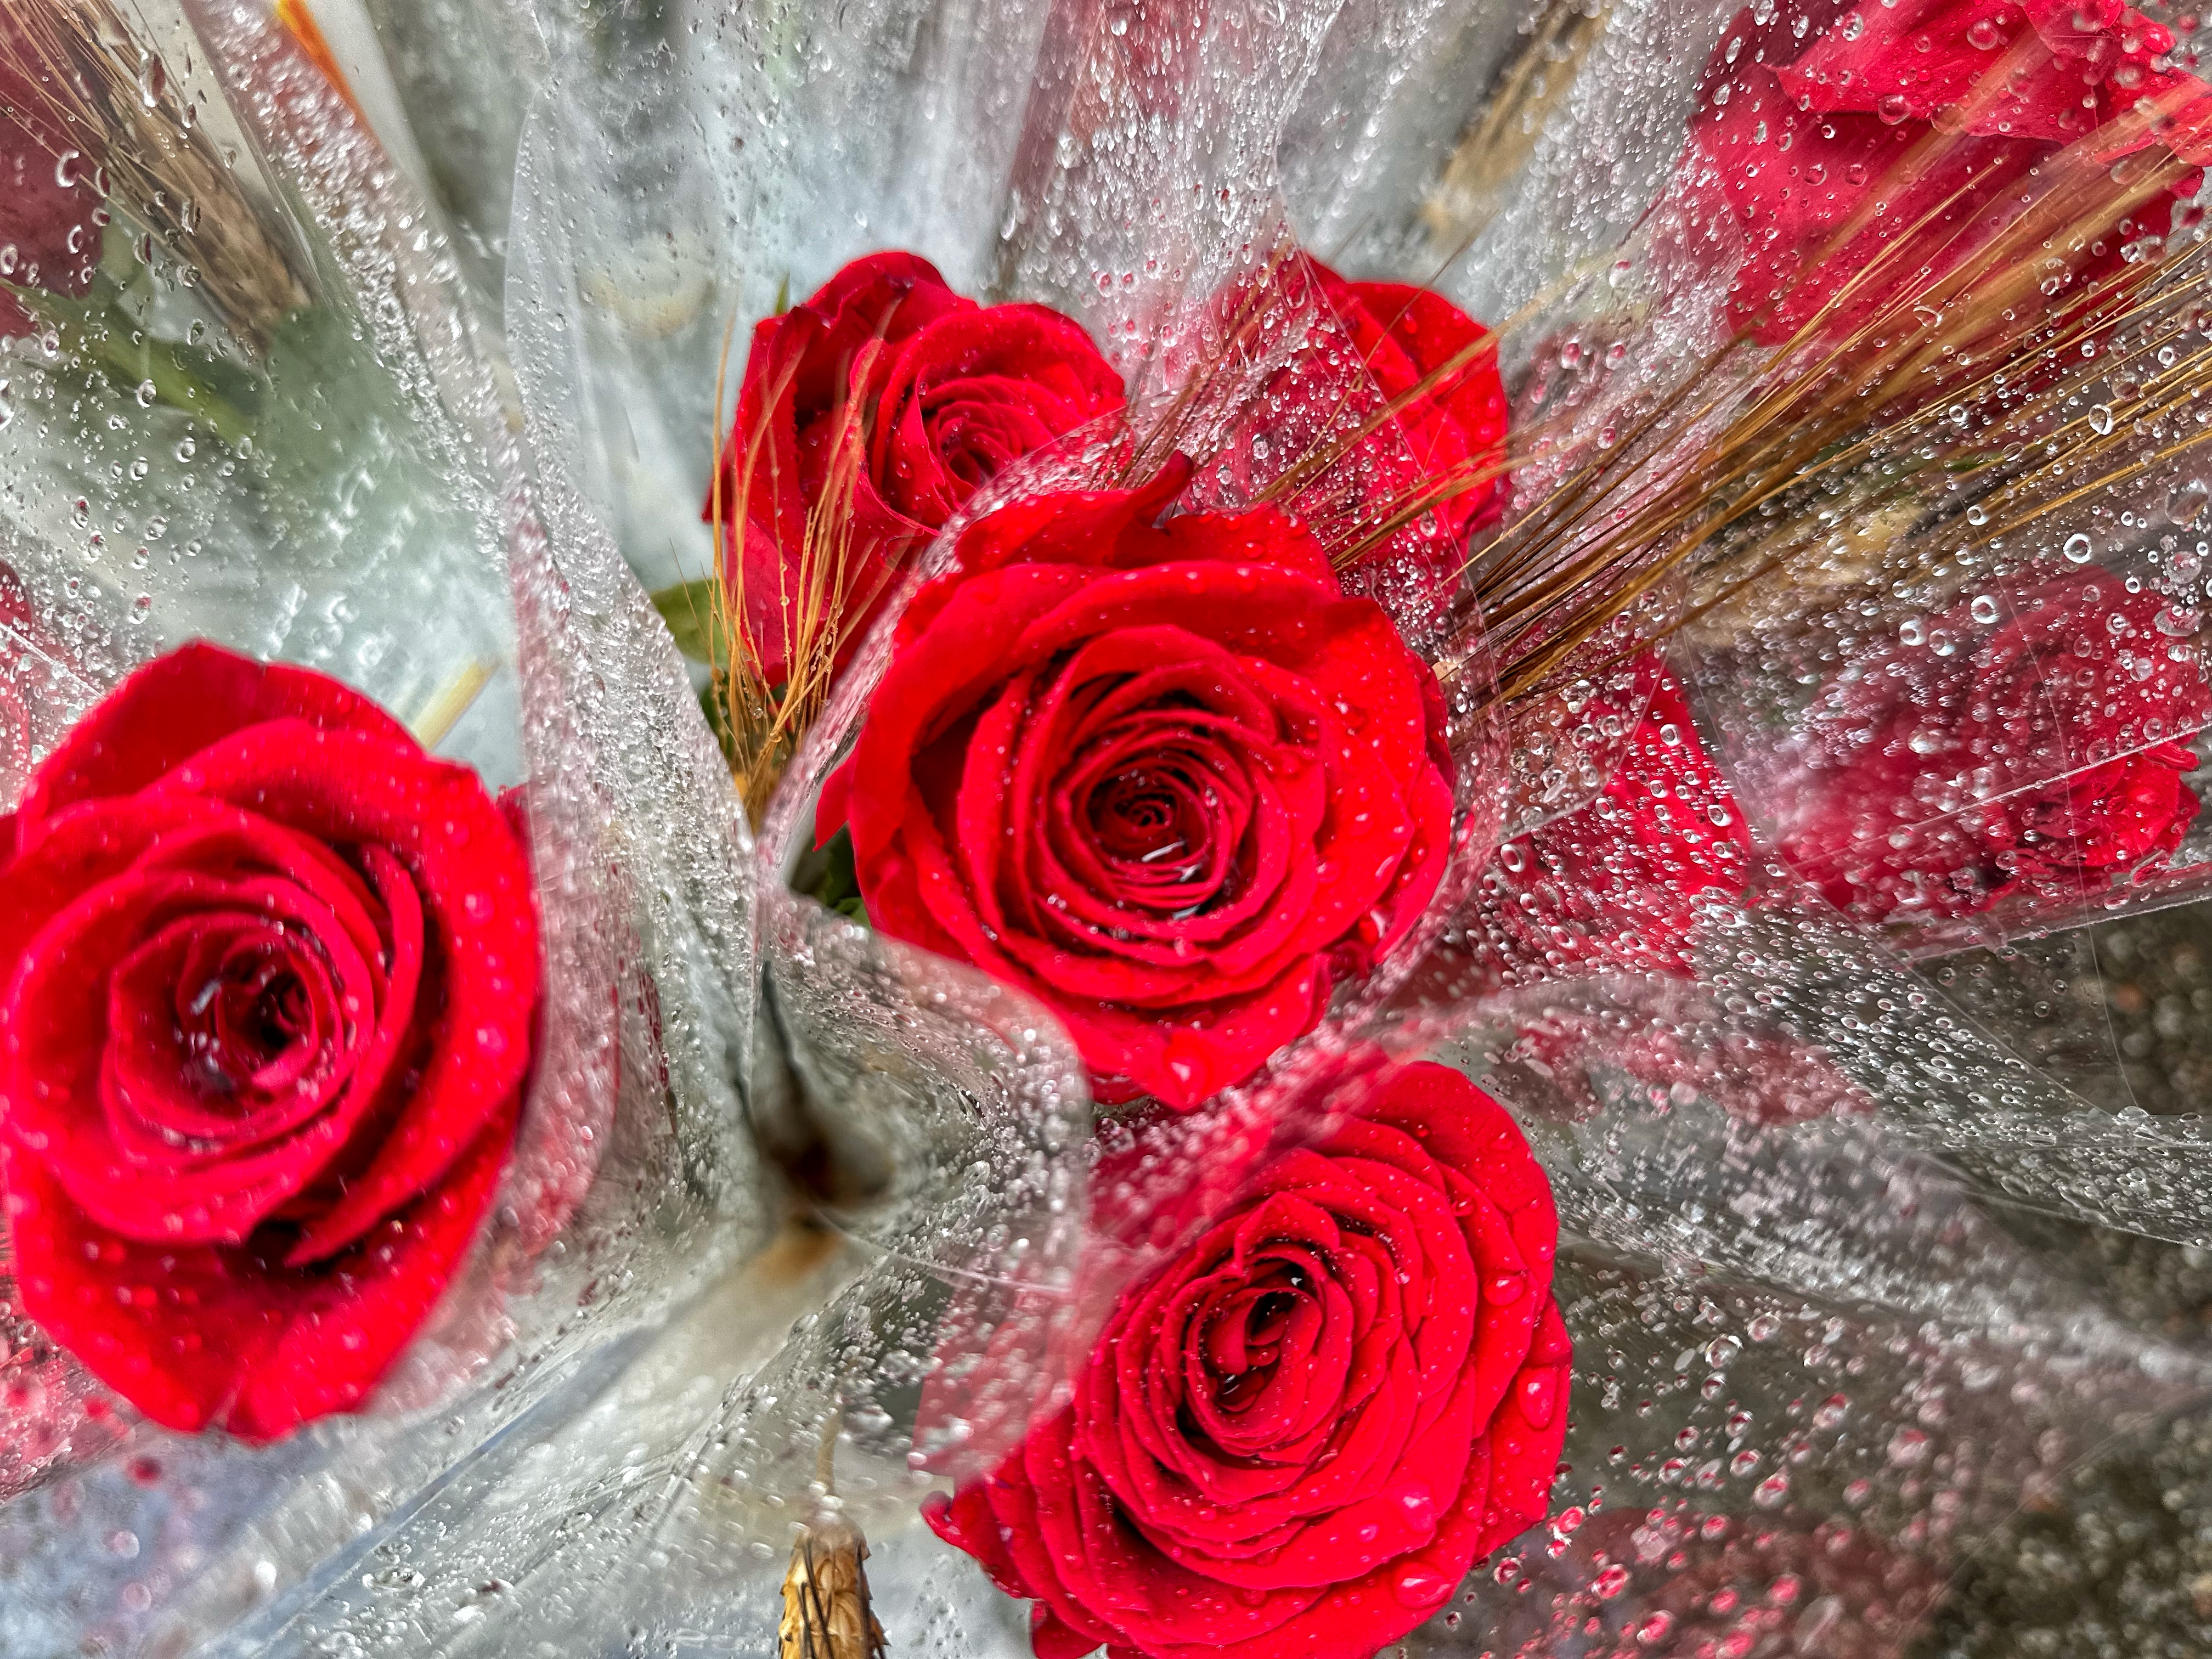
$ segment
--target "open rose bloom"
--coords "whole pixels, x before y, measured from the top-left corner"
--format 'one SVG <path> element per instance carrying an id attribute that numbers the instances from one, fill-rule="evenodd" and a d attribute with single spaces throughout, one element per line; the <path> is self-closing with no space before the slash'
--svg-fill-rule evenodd
<path id="1" fill-rule="evenodd" d="M 2212 121 L 2186 19 L 2096 7 L 1795 4 L 1743 15 L 1355 0 L 586 4 L 25 0 L 0 47 L 0 1650 L 12 1654 L 755 1654 L 1063 1659 L 1365 1659 L 1373 1653 L 1856 1654 L 2203 1650 L 2203 1452 L 2206 911 L 2207 283 L 2197 201 Z"/>
<path id="2" fill-rule="evenodd" d="M 216 1638 L 275 1643 L 298 1607 L 524 1419 L 579 1429 L 580 1413 L 774 1224 L 722 1052 L 753 1030 L 741 971 L 692 947 L 708 933 L 743 945 L 744 861 L 722 836 L 735 799 L 703 733 L 696 767 L 671 750 L 650 796 L 693 831 L 651 827 L 610 759 L 625 738 L 696 704 L 665 639 L 601 665 L 626 688 L 602 725 L 580 707 L 548 562 L 453 265 L 407 179 L 294 35 L 256 7 L 35 6 L 0 23 L 0 890 L 6 905 L 6 1250 L 0 1273 L 0 1495 L 9 1536 L 0 1649 L 136 1652 Z M 672 867 L 698 858 L 687 893 L 614 850 L 629 835 Z M 606 1474 L 587 1457 L 562 1475 L 579 1493 Z"/>

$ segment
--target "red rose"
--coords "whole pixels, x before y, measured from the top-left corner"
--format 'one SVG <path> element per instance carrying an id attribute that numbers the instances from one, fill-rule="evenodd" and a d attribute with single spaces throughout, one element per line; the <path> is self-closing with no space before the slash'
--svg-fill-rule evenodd
<path id="1" fill-rule="evenodd" d="M 1422 289 L 1392 283 L 1346 281 L 1315 261 L 1322 292 L 1395 415 L 1392 426 L 1410 451 L 1419 478 L 1478 477 L 1486 467 L 1500 465 L 1510 412 L 1494 349 L 1475 350 L 1491 332 L 1440 295 Z M 1455 556 L 1463 553 L 1467 534 L 1493 503 L 1498 479 L 1486 478 L 1437 505 L 1437 514 Z"/>
<path id="2" fill-rule="evenodd" d="M 1125 404 L 1121 381 L 1077 323 L 1046 307 L 1022 303 L 984 307 L 950 290 L 932 265 L 910 254 L 887 252 L 850 263 L 807 301 L 756 325 L 732 428 L 720 465 L 720 497 L 731 559 L 740 559 L 745 623 L 771 685 L 787 678 L 790 621 L 808 628 L 799 609 L 811 574 L 835 584 L 840 665 L 865 635 L 900 563 L 1007 465 Z M 809 517 L 826 494 L 850 510 L 849 541 L 808 536 Z"/>
<path id="3" fill-rule="evenodd" d="M 1317 1148 L 1291 1152 L 1265 1170 L 1248 1198 L 1119 1300 L 1066 1406 L 989 1476 L 925 1510 L 939 1534 L 977 1559 L 1007 1595 L 1034 1599 L 1031 1644 L 1040 1659 L 1071 1659 L 1096 1647 L 1157 1659 L 1364 1659 L 1435 1613 L 1477 1559 L 1544 1516 L 1567 1425 L 1570 1342 L 1550 1291 L 1558 1224 L 1546 1176 L 1506 1112 L 1455 1072 L 1426 1063 L 1404 1067 L 1361 1113 Z"/>
<path id="4" fill-rule="evenodd" d="M 1254 406 L 1262 427 L 1219 458 L 1243 500 L 1293 479 L 1281 503 L 1318 523 L 1342 526 L 1330 548 L 1336 562 L 1412 572 L 1448 600 L 1464 561 L 1470 532 L 1496 505 L 1509 413 L 1492 333 L 1437 294 L 1399 283 L 1347 282 L 1309 256 L 1299 255 L 1275 275 L 1283 307 L 1317 298 L 1339 326 L 1316 337 L 1273 377 Z M 1249 295 L 1235 292 L 1225 304 L 1232 318 L 1253 308 Z"/>
<path id="5" fill-rule="evenodd" d="M 38 643 L 28 599 L 13 569 L 0 562 L 0 806 L 14 800 L 28 778 L 32 752 L 33 659 L 30 654 Z M 0 813 L 0 856 L 4 854 L 8 834 L 4 813 Z"/>
<path id="6" fill-rule="evenodd" d="M 38 114 L 50 106 L 51 96 L 38 85 L 50 72 L 20 25 L 0 17 L 0 283 L 79 296 L 88 291 L 100 254 L 100 197 L 91 184 L 96 158 L 87 157 L 65 130 Z M 34 333 L 37 325 L 4 285 L 0 286 L 0 337 Z"/>
<path id="7" fill-rule="evenodd" d="M 1595 800 L 1504 845 L 1482 881 L 1477 921 L 1510 969 L 1629 968 L 1683 974 L 1698 902 L 1711 893 L 1740 898 L 1745 888 L 1750 841 L 1729 789 L 1704 751 L 1680 685 L 1654 656 L 1644 672 L 1657 678 L 1650 702 L 1618 766 Z"/>
<path id="8" fill-rule="evenodd" d="M 1784 858 L 1838 905 L 1863 920 L 1959 917 L 1984 909 L 2017 889 L 2085 897 L 2178 847 L 2199 804 L 2182 779 L 2197 758 L 2178 741 L 2212 718 L 2212 699 L 2196 658 L 2156 626 L 2166 603 L 2157 593 L 2130 593 L 2117 576 L 2084 569 L 2029 586 L 2011 617 L 1993 627 L 1975 618 L 1977 608 L 1996 619 L 1990 598 L 1965 601 L 1929 620 L 1917 643 L 1875 650 L 1827 685 L 1815 700 L 1801 777 L 1781 848 Z"/>
<path id="9" fill-rule="evenodd" d="M 325 677 L 195 644 L 142 668 L 82 721 L 33 775 L 0 877 L 0 1112 L 16 1271 L 26 1310 L 94 1373 L 159 1423 L 265 1437 L 362 1400 L 430 1310 L 471 1243 L 507 1158 L 527 1065 L 540 969 L 531 880 L 521 848 L 473 773 L 432 757 L 373 703 Z"/>
<path id="10" fill-rule="evenodd" d="M 1436 680 L 1372 601 L 1343 597 L 1312 535 L 1273 509 L 1155 520 L 1188 475 L 1178 465 L 1152 489 L 1037 497 L 987 517 L 962 537 L 961 568 L 914 597 L 852 757 L 824 791 L 820 834 L 848 822 L 867 915 L 880 930 L 975 966 L 1047 1003 L 1064 1021 L 1105 1095 L 1147 1092 L 1181 1109 L 1246 1078 L 1321 1019 L 1335 981 L 1364 974 L 1418 920 L 1440 879 L 1452 830 L 1452 770 Z"/>
<path id="11" fill-rule="evenodd" d="M 1773 9 L 1763 24 L 1748 10 L 1731 22 L 1705 73 L 1705 104 L 1679 168 L 1694 204 L 1727 211 L 1743 229 L 1747 254 L 1731 298 L 1732 315 L 1767 344 L 1786 340 L 1900 232 L 1914 227 L 1925 246 L 1895 257 L 1845 305 L 1839 325 L 1887 303 L 1924 266 L 1938 280 L 2014 218 L 2030 171 L 2065 146 L 2110 127 L 2107 161 L 2157 143 L 2195 164 L 2212 156 L 2212 99 L 2196 76 L 2168 67 L 2172 33 L 2113 0 L 1911 0 L 1893 5 L 1808 0 Z M 2119 269 L 2123 243 L 2167 234 L 2173 198 L 2166 196 L 2092 245 L 2087 276 Z M 1831 252 L 1832 236 L 1861 214 L 1865 228 Z"/>

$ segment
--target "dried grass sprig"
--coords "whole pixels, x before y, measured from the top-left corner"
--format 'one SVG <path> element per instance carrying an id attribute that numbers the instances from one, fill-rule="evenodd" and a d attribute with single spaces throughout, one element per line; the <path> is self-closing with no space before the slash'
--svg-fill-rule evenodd
<path id="1" fill-rule="evenodd" d="M 1498 644 L 1500 697 L 1529 696 L 1568 672 L 1580 646 L 1678 575 L 1698 590 L 1685 619 L 1699 617 L 1823 553 L 1848 512 L 1928 522 L 1902 537 L 1920 568 L 2033 526 L 2212 440 L 2191 408 L 2212 384 L 2212 343 L 2182 314 L 2206 290 L 2208 255 L 2201 245 L 2137 260 L 2094 283 L 2074 276 L 2091 240 L 2166 192 L 2190 170 L 2162 149 L 2140 152 L 2116 167 L 2081 146 L 2045 163 L 2045 185 L 1996 236 L 1961 249 L 1966 227 L 1939 228 L 1973 179 L 1895 238 L 1771 354 L 1749 348 L 1747 329 L 1703 359 L 1642 412 L 1613 447 L 1581 460 L 1537 507 L 1474 552 L 1468 565 L 1477 604 Z M 2105 382 L 2100 417 L 2063 414 Z M 1557 434 L 1555 424 L 1516 434 L 1516 454 Z M 2120 371 L 2148 361 L 2157 371 L 2135 386 Z M 1855 219 L 1838 231 L 1831 253 L 1864 228 Z M 2045 293 L 2051 258 L 2062 262 L 2058 293 Z"/>
<path id="2" fill-rule="evenodd" d="M 43 0 L 37 5 L 13 8 L 0 23 L 0 57 L 22 86 L 25 108 L 0 107 L 52 154 L 58 168 L 79 165 L 111 202 L 166 246 L 238 340 L 257 353 L 264 349 L 283 317 L 313 299 L 310 266 L 272 204 L 257 200 L 222 157 L 151 44 L 151 30 L 132 27 L 113 0 Z"/>
<path id="3" fill-rule="evenodd" d="M 710 636 L 718 642 L 715 687 L 740 796 L 757 827 L 784 769 L 827 702 L 841 656 L 899 568 L 896 557 L 869 560 L 857 538 L 853 507 L 870 441 L 867 411 L 845 398 L 837 406 L 822 491 L 807 509 L 795 558 L 774 561 L 778 583 L 773 611 L 783 631 L 785 678 L 771 683 L 763 666 L 774 659 L 769 644 L 754 634 L 743 538 L 753 532 L 748 507 L 766 455 L 766 481 L 773 495 L 781 493 L 781 461 L 764 428 L 767 416 L 790 390 L 796 363 L 761 398 L 762 417 L 737 450 L 734 468 L 718 457 L 710 496 L 714 567 Z M 716 379 L 715 431 L 720 434 L 732 335 L 726 331 Z M 726 528 L 732 507 L 742 525 L 734 545 Z"/>

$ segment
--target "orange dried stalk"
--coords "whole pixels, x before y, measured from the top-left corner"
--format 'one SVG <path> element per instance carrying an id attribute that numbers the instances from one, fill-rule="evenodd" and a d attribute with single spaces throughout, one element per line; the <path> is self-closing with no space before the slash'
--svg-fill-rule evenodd
<path id="1" fill-rule="evenodd" d="M 1921 507 L 1929 526 L 1905 538 L 1912 562 L 1925 568 L 1969 545 L 2015 532 L 2100 490 L 2131 481 L 2212 438 L 2191 408 L 2212 383 L 2212 345 L 2194 324 L 2212 269 L 2202 246 L 2135 264 L 2043 303 L 2046 259 L 2077 260 L 2091 240 L 2190 171 L 2164 151 L 2142 152 L 2115 168 L 2080 150 L 2046 163 L 2047 185 L 2011 225 L 1939 278 L 1926 275 L 1948 252 L 1951 237 L 1926 238 L 1948 202 L 1897 239 L 1771 355 L 1732 338 L 1662 396 L 1614 444 L 1573 467 L 1546 500 L 1474 553 L 1468 566 L 1482 619 L 1498 643 L 1500 698 L 1523 698 L 1555 684 L 1583 645 L 1678 573 L 1699 589 L 1679 626 L 1826 552 L 1845 517 Z M 1863 320 L 1841 328 L 1832 321 L 1910 256 L 1923 263 Z M 2105 381 L 2119 384 L 2103 419 L 2061 418 L 2068 404 Z M 1539 425 L 1515 434 L 1516 466 L 1556 427 Z M 2156 370 L 2132 385 L 2124 368 L 2147 362 Z M 1836 233 L 1840 247 L 1863 228 L 1855 221 Z"/>

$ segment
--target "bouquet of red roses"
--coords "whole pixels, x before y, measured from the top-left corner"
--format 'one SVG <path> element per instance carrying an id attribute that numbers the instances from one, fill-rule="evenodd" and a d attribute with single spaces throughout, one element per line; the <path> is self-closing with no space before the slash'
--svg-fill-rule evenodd
<path id="1" fill-rule="evenodd" d="M 2076 1019 L 1997 983 L 2126 918 L 2205 896 L 2197 762 L 2212 705 L 2201 648 L 2211 275 L 2195 208 L 2212 99 L 2178 29 L 2126 9 L 1786 7 L 1705 25 L 1551 12 L 1510 42 L 1481 8 L 1018 3 L 994 9 L 714 6 L 684 20 L 542 4 L 510 225 L 434 165 L 452 73 L 392 15 L 200 0 L 128 18 L 98 0 L 39 0 L 0 27 L 0 329 L 15 334 L 0 386 L 0 1144 L 7 1197 L 0 1388 L 0 1633 L 9 1651 L 777 1651 L 787 1659 L 923 1650 L 1358 1659 L 1382 1651 L 1872 1652 L 1972 1612 L 1959 1573 L 2028 1510 L 2111 1521 L 2057 1472 L 2190 1399 L 2204 1358 L 2154 1303 L 2080 1283 L 2081 1237 L 2212 1248 L 2191 1122 L 2094 1108 Z"/>

